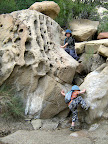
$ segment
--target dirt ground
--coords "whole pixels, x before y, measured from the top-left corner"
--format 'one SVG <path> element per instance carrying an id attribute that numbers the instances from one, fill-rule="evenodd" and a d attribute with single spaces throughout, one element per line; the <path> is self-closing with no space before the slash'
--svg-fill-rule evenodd
<path id="1" fill-rule="evenodd" d="M 64 129 L 48 130 L 33 130 L 33 128 L 31 124 L 27 122 L 18 122 L 10 123 L 10 125 L 3 122 L 0 123 L 0 130 L 2 125 L 2 131 L 5 127 L 8 130 L 11 126 L 11 134 L 8 135 L 0 138 L 0 144 L 107 144 L 108 142 L 108 120 L 103 120 L 105 121 L 101 121 L 98 125 L 97 123 L 92 125 L 88 130 L 86 129 L 80 130 L 75 132 L 71 132 L 68 128 Z M 5 126 L 4 128 L 3 124 L 4 123 L 5 123 Z"/>
<path id="2" fill-rule="evenodd" d="M 22 121 L 14 121 L 12 120 L 8 121 L 5 119 L 1 117 L 0 118 L 0 137 L 3 137 L 13 133 L 19 130 L 33 130 L 33 128 L 30 122 L 31 121 L 20 120 Z"/>

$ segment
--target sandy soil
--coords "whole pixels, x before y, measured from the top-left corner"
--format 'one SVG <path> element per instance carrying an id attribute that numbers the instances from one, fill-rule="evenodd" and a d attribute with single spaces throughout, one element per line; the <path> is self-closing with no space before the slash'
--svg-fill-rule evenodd
<path id="1" fill-rule="evenodd" d="M 33 130 L 33 128 L 30 122 L 31 121 L 20 120 L 22 121 L 16 121 L 10 120 L 12 121 L 7 121 L 7 120 L 2 118 L 1 116 L 0 119 L 0 137 L 7 136 L 5 135 L 11 134 L 19 130 Z"/>
<path id="2" fill-rule="evenodd" d="M 101 121 L 101 123 L 93 125 L 89 130 L 84 130 L 84 129 L 79 131 L 73 132 L 69 131 L 69 129 L 57 129 L 52 131 L 46 130 L 48 131 L 42 130 L 19 130 L 16 132 L 5 137 L 1 138 L 0 139 L 1 144 L 2 144 L 2 142 L 6 144 L 6 143 L 9 144 L 107 144 L 108 142 L 108 122 L 107 120 L 105 121 Z"/>

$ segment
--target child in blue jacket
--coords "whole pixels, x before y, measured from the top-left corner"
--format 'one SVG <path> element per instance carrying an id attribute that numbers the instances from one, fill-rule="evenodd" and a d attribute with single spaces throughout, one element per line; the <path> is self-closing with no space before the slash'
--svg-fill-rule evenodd
<path id="1" fill-rule="evenodd" d="M 70 55 L 76 60 L 78 61 L 79 57 L 77 55 L 75 51 L 75 41 L 73 37 L 72 38 L 72 34 L 71 30 L 67 29 L 65 33 L 66 39 L 64 41 L 64 45 L 60 47 L 62 48 L 65 48 L 65 51 Z"/>
<path id="2" fill-rule="evenodd" d="M 80 106 L 86 110 L 88 110 L 88 107 L 84 99 L 80 96 L 78 95 L 84 93 L 85 93 L 86 90 L 85 89 L 81 91 L 80 90 L 78 86 L 76 85 L 72 86 L 72 89 L 70 90 L 74 91 L 72 93 L 70 102 L 68 104 L 69 109 L 72 111 L 72 123 L 70 129 L 71 131 L 75 131 L 75 123 L 78 119 L 78 113 L 77 108 L 80 103 L 82 105 Z M 65 93 L 62 89 L 61 93 L 64 97 L 65 95 Z"/>

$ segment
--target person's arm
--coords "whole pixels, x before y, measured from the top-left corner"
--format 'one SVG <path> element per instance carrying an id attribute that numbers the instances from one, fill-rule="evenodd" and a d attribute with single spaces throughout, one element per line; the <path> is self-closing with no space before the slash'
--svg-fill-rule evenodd
<path id="1" fill-rule="evenodd" d="M 65 95 L 65 93 L 63 89 L 61 92 L 61 93 L 64 97 Z"/>
<path id="2" fill-rule="evenodd" d="M 67 42 L 65 45 L 61 46 L 61 48 L 65 48 L 68 44 Z"/>
<path id="3" fill-rule="evenodd" d="M 81 91 L 80 90 L 79 94 L 85 93 L 87 91 L 85 89 Z"/>

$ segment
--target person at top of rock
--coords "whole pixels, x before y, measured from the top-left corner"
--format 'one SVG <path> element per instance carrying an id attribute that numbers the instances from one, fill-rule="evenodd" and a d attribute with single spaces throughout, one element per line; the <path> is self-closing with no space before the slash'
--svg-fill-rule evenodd
<path id="1" fill-rule="evenodd" d="M 78 86 L 77 85 L 73 85 L 75 86 L 72 86 L 71 92 L 72 90 L 71 97 L 71 98 L 68 104 L 68 106 L 72 113 L 72 123 L 70 129 L 71 131 L 75 131 L 75 123 L 78 119 L 78 113 L 77 108 L 80 103 L 81 105 L 81 107 L 86 110 L 88 110 L 88 107 L 84 99 L 80 96 L 78 95 L 86 92 L 86 90 L 85 89 L 81 91 L 80 90 Z M 63 89 L 61 92 L 61 93 L 63 96 L 67 96 L 66 95 Z M 67 95 L 69 93 L 68 91 Z"/>
<path id="2" fill-rule="evenodd" d="M 65 51 L 70 55 L 76 60 L 78 61 L 79 57 L 77 55 L 75 51 L 75 41 L 73 37 L 72 38 L 72 34 L 71 30 L 67 29 L 65 33 L 66 39 L 64 41 L 64 45 L 60 47 L 62 48 L 65 48 Z"/>

